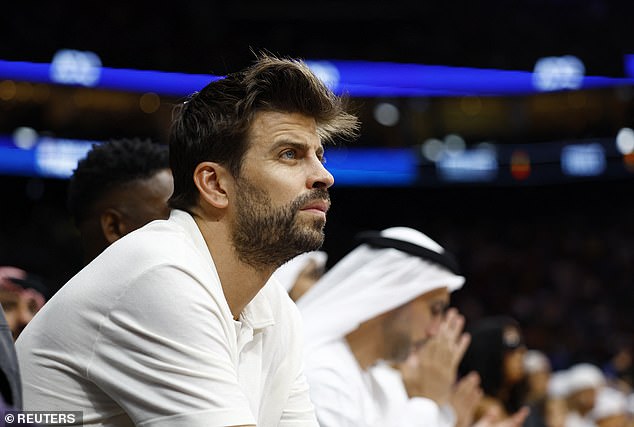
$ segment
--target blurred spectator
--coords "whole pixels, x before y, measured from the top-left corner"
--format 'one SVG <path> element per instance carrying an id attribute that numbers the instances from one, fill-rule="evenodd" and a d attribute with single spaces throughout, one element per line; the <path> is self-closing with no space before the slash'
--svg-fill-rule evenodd
<path id="1" fill-rule="evenodd" d="M 14 342 L 11 331 L 5 317 L 2 309 L 0 309 L 0 395 L 3 406 L 0 410 L 7 408 L 22 409 L 22 396 L 21 383 L 18 364 L 14 346 Z"/>
<path id="2" fill-rule="evenodd" d="M 594 407 L 588 416 L 596 423 L 598 427 L 627 427 L 630 416 L 628 412 L 628 407 L 627 396 L 619 390 L 607 386 L 601 388 L 597 395 Z"/>
<path id="3" fill-rule="evenodd" d="M 14 341 L 39 309 L 43 306 L 45 301 L 44 296 L 47 292 L 42 282 L 35 276 L 15 267 L 3 265 L 0 269 L 0 301 L 2 305 L 0 311 L 0 427 L 5 425 L 5 411 L 22 410 L 22 389 L 20 371 L 14 345 Z"/>
<path id="4" fill-rule="evenodd" d="M 81 234 L 85 263 L 90 262 L 109 245 L 124 235 L 156 219 L 166 219 L 169 215 L 167 200 L 173 192 L 173 181 L 169 165 L 168 147 L 148 140 L 132 139 L 122 139 L 94 145 L 85 158 L 80 160 L 70 180 L 68 192 L 68 207 Z"/>
<path id="5" fill-rule="evenodd" d="M 465 375 L 473 370 L 480 375 L 484 397 L 476 415 L 476 420 L 489 411 L 494 410 L 498 412 L 500 417 L 505 417 L 521 408 L 524 401 L 525 391 L 525 375 L 523 361 L 524 354 L 526 350 L 519 325 L 514 319 L 504 316 L 494 316 L 481 319 L 466 329 L 471 335 L 471 343 L 460 365 L 460 374 Z"/>
<path id="6" fill-rule="evenodd" d="M 523 361 L 524 369 L 526 376 L 527 391 L 526 394 L 526 403 L 530 403 L 540 401 L 546 397 L 548 389 L 548 385 L 551 375 L 551 367 L 550 362 L 547 357 L 543 352 L 532 349 L 525 352 Z"/>
<path id="7" fill-rule="evenodd" d="M 547 388 L 547 396 L 545 401 L 543 410 L 544 414 L 544 424 L 548 427 L 564 427 L 568 410 L 567 399 L 568 393 L 567 374 L 566 370 L 553 372 L 550 377 Z"/>
<path id="8" fill-rule="evenodd" d="M 570 367 L 566 375 L 567 380 L 568 410 L 568 414 L 565 422 L 566 427 L 592 427 L 597 426 L 591 416 L 591 412 L 595 406 L 598 392 L 605 384 L 605 378 L 601 370 L 593 364 L 587 363 L 580 363 Z"/>
<path id="9" fill-rule="evenodd" d="M 357 236 L 361 243 L 333 267 L 297 302 L 305 325 L 305 371 L 319 422 L 324 427 L 382 427 L 411 424 L 416 419 L 428 426 L 449 425 L 456 422 L 454 412 L 447 407 L 456 375 L 457 365 L 468 344 L 468 337 L 462 333 L 464 320 L 455 309 L 448 310 L 447 319 L 442 319 L 451 293 L 463 285 L 465 278 L 459 275 L 454 260 L 441 246 L 419 231 L 404 227 L 392 227 L 379 232 L 365 232 Z M 400 372 L 387 366 L 383 376 L 377 376 L 378 362 L 398 363 L 406 360 Z"/>
<path id="10" fill-rule="evenodd" d="M 327 254 L 322 251 L 312 251 L 297 256 L 278 268 L 273 275 L 287 290 L 292 300 L 296 301 L 318 281 L 324 273 L 327 259 Z"/>
<path id="11" fill-rule="evenodd" d="M 48 293 L 45 286 L 41 280 L 36 276 L 18 268 L 10 266 L 2 266 L 0 269 L 0 299 L 7 323 L 14 339 L 15 340 L 37 312 L 41 309 L 45 302 L 45 295 Z"/>
<path id="12" fill-rule="evenodd" d="M 546 427 L 546 407 L 549 381 L 551 377 L 551 367 L 550 362 L 547 357 L 543 352 L 537 350 L 531 349 L 524 354 L 523 363 L 526 376 L 526 394 L 524 399 L 525 403 L 530 408 L 530 412 L 524 427 Z"/>
<path id="13" fill-rule="evenodd" d="M 618 346 L 615 353 L 608 362 L 604 364 L 603 369 L 607 381 L 611 383 L 615 387 L 627 393 L 632 392 L 634 385 L 632 382 L 633 369 L 632 356 L 632 343 L 628 341 Z"/>

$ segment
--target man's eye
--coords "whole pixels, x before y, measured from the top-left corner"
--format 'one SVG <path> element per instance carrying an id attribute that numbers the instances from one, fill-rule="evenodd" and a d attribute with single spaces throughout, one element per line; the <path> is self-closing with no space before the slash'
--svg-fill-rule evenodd
<path id="1" fill-rule="evenodd" d="M 15 309 L 17 307 L 17 303 L 14 301 L 3 301 L 1 304 L 2 307 L 5 312 L 11 311 Z"/>
<path id="2" fill-rule="evenodd" d="M 286 150 L 280 154 L 283 159 L 293 159 L 297 158 L 297 154 L 295 150 Z"/>
<path id="3" fill-rule="evenodd" d="M 444 305 L 436 305 L 432 306 L 431 311 L 432 315 L 435 316 L 440 316 L 444 315 L 448 308 L 448 306 L 443 304 Z"/>

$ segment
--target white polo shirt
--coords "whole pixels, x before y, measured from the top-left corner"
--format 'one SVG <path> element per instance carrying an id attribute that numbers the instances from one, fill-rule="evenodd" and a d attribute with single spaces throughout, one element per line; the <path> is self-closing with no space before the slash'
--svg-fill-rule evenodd
<path id="1" fill-rule="evenodd" d="M 317 423 L 302 370 L 302 333 L 299 313 L 283 288 L 271 280 L 245 308 L 237 322 L 233 319 L 207 246 L 193 218 L 186 212 L 174 210 L 168 221 L 155 221 L 117 241 L 67 283 L 43 308 L 24 330 L 16 344 L 23 381 L 25 410 L 83 411 L 84 424 L 101 426 L 216 426 L 239 425 L 316 427 Z"/>

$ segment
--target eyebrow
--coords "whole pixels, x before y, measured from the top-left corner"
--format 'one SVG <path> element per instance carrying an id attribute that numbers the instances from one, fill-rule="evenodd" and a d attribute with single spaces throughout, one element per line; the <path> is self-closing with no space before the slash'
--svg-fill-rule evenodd
<path id="1" fill-rule="evenodd" d="M 286 146 L 300 150 L 305 150 L 310 149 L 310 145 L 308 143 L 295 141 L 290 139 L 283 139 L 274 143 L 272 149 L 273 151 L 283 146 Z M 316 151 L 317 156 L 323 156 L 324 152 L 324 148 L 322 144 Z"/>

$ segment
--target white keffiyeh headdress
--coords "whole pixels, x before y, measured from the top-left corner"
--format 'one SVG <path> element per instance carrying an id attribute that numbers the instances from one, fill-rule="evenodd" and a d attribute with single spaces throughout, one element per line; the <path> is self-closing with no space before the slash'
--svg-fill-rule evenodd
<path id="1" fill-rule="evenodd" d="M 440 288 L 446 288 L 451 292 L 461 287 L 466 279 L 457 272 L 455 261 L 440 245 L 419 231 L 404 227 L 393 227 L 378 233 L 362 233 L 361 240 L 365 242 L 352 251 L 340 261 L 317 282 L 297 303 L 304 320 L 306 351 L 347 335 L 365 321 L 396 308 L 424 294 Z"/>

